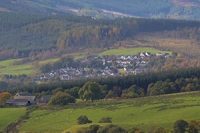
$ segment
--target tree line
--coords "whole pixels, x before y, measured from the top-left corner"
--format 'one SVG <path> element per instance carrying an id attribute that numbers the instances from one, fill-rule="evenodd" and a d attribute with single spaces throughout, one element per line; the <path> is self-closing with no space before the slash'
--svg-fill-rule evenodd
<path id="1" fill-rule="evenodd" d="M 105 85 L 100 85 L 99 83 L 91 81 L 86 82 L 81 88 L 77 87 L 72 88 L 67 90 L 65 90 L 61 88 L 54 90 L 55 94 L 52 100 L 57 100 L 57 102 L 52 102 L 51 100 L 50 104 L 57 105 L 65 105 L 71 103 L 75 103 L 75 99 L 81 99 L 85 101 L 90 101 L 102 99 L 125 98 L 125 99 L 130 98 L 135 98 L 147 96 L 151 96 L 176 93 L 182 92 L 199 91 L 200 91 L 200 79 L 196 77 L 194 78 L 185 78 L 187 79 L 181 78 L 177 79 L 173 82 L 168 79 L 164 81 L 158 81 L 154 83 L 150 83 L 147 88 L 147 90 L 145 93 L 145 89 L 140 87 L 136 85 L 132 85 L 128 88 L 124 89 L 120 89 L 122 88 L 116 86 L 111 89 L 107 88 L 107 86 Z M 66 99 L 63 98 L 63 94 L 64 95 Z"/>
<path id="2" fill-rule="evenodd" d="M 200 87 L 200 68 L 189 68 L 191 69 L 170 70 L 170 71 L 151 73 L 143 74 L 135 76 L 134 75 L 117 77 L 108 78 L 94 79 L 87 79 L 67 81 L 63 81 L 57 80 L 41 83 L 32 82 L 32 79 L 16 82 L 9 81 L 5 82 L 5 81 L 0 82 L 0 87 L 2 91 L 4 90 L 8 91 L 13 94 L 21 91 L 28 92 L 35 95 L 50 95 L 55 94 L 60 91 L 68 94 L 66 94 L 75 98 L 80 98 L 84 100 L 93 100 L 107 98 L 131 98 L 147 96 L 166 94 L 182 92 L 195 91 L 199 91 Z"/>

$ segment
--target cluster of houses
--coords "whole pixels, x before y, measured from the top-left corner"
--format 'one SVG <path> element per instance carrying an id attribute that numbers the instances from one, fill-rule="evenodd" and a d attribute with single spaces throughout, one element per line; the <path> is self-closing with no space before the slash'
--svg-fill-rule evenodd
<path id="1" fill-rule="evenodd" d="M 153 55 L 147 52 L 145 52 L 137 55 L 131 56 L 95 56 L 80 60 L 79 61 L 80 66 L 78 67 L 67 67 L 54 70 L 48 73 L 44 73 L 38 76 L 35 80 L 38 81 L 49 80 L 54 79 L 67 80 L 71 80 L 83 78 L 104 77 L 116 76 L 123 75 L 135 74 L 135 75 L 146 72 L 150 66 L 149 67 L 149 63 L 153 58 L 160 57 L 168 58 L 170 54 L 161 54 L 159 53 L 155 55 Z"/>
<path id="2" fill-rule="evenodd" d="M 34 96 L 29 93 L 23 92 L 19 92 L 21 93 L 16 93 L 16 95 L 12 98 L 7 101 L 6 104 L 12 106 L 23 106 L 38 105 L 46 105 L 49 101 L 51 97 L 52 96 L 46 95 L 48 96 L 41 96 L 40 98 L 36 98 L 36 96 Z"/>
<path id="3" fill-rule="evenodd" d="M 149 53 L 145 52 L 134 56 L 95 56 L 86 58 L 78 61 L 80 66 L 76 67 L 67 67 L 54 70 L 48 73 L 44 73 L 36 78 L 38 81 L 54 79 L 67 80 L 77 79 L 84 78 L 103 77 L 118 76 L 123 74 L 124 75 L 135 74 L 135 75 L 146 72 L 150 66 L 149 62 L 157 57 L 169 58 L 171 56 L 168 54 L 159 54 L 153 55 Z M 11 99 L 6 102 L 8 105 L 17 106 L 41 105 L 46 105 L 49 101 L 51 97 L 50 95 L 44 96 L 39 97 L 39 98 L 28 93 L 18 93 Z"/>

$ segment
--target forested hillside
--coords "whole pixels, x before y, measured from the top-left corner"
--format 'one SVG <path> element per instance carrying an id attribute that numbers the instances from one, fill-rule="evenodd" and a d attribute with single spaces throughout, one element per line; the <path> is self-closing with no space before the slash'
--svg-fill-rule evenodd
<path id="1" fill-rule="evenodd" d="M 128 39 L 134 39 L 139 34 L 150 33 L 157 37 L 161 33 L 170 38 L 187 39 L 194 40 L 195 45 L 199 37 L 200 31 L 199 32 L 200 22 L 196 21 L 156 19 L 159 18 L 192 19 L 199 19 L 200 10 L 199 6 L 200 2 L 197 0 L 188 1 L 166 0 L 146 0 L 142 1 L 136 0 L 125 0 L 121 1 L 117 0 L 109 0 L 109 2 L 102 0 L 86 0 L 82 1 L 78 0 L 25 0 L 2 0 L 0 3 L 0 59 L 24 57 L 32 56 L 38 52 L 46 52 L 54 54 L 64 50 L 81 50 L 87 48 L 111 48 L 116 42 L 120 45 L 119 41 L 125 41 Z M 157 18 L 155 19 L 144 19 L 146 18 Z M 111 19 L 106 18 L 115 18 L 115 20 Z M 134 16 L 137 18 L 129 18 Z"/>
<path id="2" fill-rule="evenodd" d="M 55 49 L 55 50 L 72 49 L 95 48 L 106 48 L 112 46 L 115 42 L 125 40 L 129 38 L 134 38 L 137 34 L 147 32 L 151 33 L 156 32 L 165 31 L 169 32 L 172 31 L 176 33 L 182 38 L 199 39 L 199 32 L 200 22 L 196 21 L 171 20 L 159 19 L 143 19 L 129 18 L 110 20 L 95 20 L 89 17 L 80 17 L 73 15 L 46 16 L 40 15 L 31 15 L 15 13 L 0 13 L 0 40 L 1 52 L 0 50 L 1 57 L 9 57 L 28 56 L 33 51 L 37 51 Z M 179 30 L 183 30 L 186 29 L 186 32 L 183 33 Z"/>

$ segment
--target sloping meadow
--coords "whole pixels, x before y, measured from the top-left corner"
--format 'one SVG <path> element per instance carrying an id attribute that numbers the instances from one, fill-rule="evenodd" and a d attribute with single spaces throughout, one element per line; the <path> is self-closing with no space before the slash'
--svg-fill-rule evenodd
<path id="1" fill-rule="evenodd" d="M 54 109 L 39 109 L 31 113 L 30 118 L 21 126 L 20 131 L 25 132 L 50 132 L 54 133 L 57 132 L 61 132 L 65 130 L 73 131 L 81 127 L 76 122 L 77 118 L 81 115 L 85 115 L 96 124 L 98 124 L 98 121 L 103 117 L 108 117 L 112 118 L 113 124 L 119 125 L 127 129 L 134 127 L 138 127 L 145 131 L 149 130 L 153 127 L 163 127 L 168 129 L 172 129 L 173 123 L 177 120 L 182 119 L 190 121 L 191 120 L 200 120 L 199 110 L 200 112 L 200 102 L 199 104 L 200 96 L 200 92 L 194 92 L 192 93 L 186 93 L 169 95 L 152 97 L 139 98 L 135 99 L 123 100 L 107 100 L 99 101 L 88 103 L 78 103 L 72 106 L 67 106 L 66 108 Z"/>

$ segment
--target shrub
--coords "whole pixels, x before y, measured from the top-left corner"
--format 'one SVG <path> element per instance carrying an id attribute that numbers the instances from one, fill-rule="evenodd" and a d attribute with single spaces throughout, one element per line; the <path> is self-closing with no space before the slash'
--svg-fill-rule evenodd
<path id="1" fill-rule="evenodd" d="M 150 132 L 149 130 L 149 133 L 168 133 L 165 128 L 159 127 L 155 127 L 157 128 L 153 128 Z"/>
<path id="2" fill-rule="evenodd" d="M 129 130 L 128 133 L 144 133 L 138 128 L 133 128 Z"/>
<path id="3" fill-rule="evenodd" d="M 188 127 L 188 123 L 186 121 L 182 120 L 177 120 L 174 124 L 174 133 L 185 133 L 185 132 Z"/>
<path id="4" fill-rule="evenodd" d="M 98 129 L 99 131 L 100 126 L 98 125 L 91 125 L 88 127 L 81 128 L 76 131 L 76 133 L 97 133 Z"/>
<path id="5" fill-rule="evenodd" d="M 89 117 L 85 116 L 80 116 L 79 118 L 78 116 L 77 123 L 80 124 L 85 124 L 92 123 L 92 121 L 87 118 Z"/>
<path id="6" fill-rule="evenodd" d="M 189 127 L 188 132 L 191 133 L 199 133 L 200 131 L 200 121 L 192 121 L 189 123 Z"/>
<path id="7" fill-rule="evenodd" d="M 97 132 L 98 133 L 126 133 L 128 132 L 124 129 L 118 126 L 114 125 L 108 125 L 100 128 L 99 129 Z"/>
<path id="8" fill-rule="evenodd" d="M 112 118 L 108 117 L 104 117 L 100 119 L 99 123 L 112 123 Z"/>
<path id="9" fill-rule="evenodd" d="M 91 127 L 90 125 L 87 133 L 97 133 L 98 129 L 99 131 L 100 126 L 98 125 L 91 125 Z"/>

